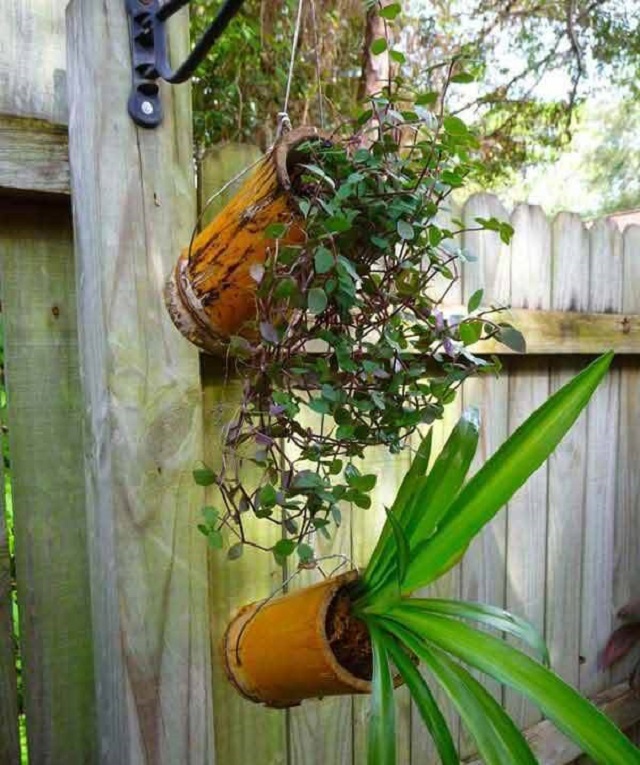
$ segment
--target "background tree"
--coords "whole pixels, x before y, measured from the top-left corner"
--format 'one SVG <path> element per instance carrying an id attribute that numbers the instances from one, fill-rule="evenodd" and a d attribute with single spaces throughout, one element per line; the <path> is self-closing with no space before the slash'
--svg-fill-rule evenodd
<path id="1" fill-rule="evenodd" d="M 634 103 L 639 99 L 636 74 L 640 65 L 640 6 L 621 0 L 404 0 L 402 21 L 394 27 L 403 30 L 393 44 L 397 52 L 390 65 L 413 82 L 420 82 L 426 91 L 440 89 L 445 73 L 443 63 L 460 56 L 471 81 L 449 95 L 454 110 L 476 125 L 481 138 L 484 182 L 508 175 L 514 169 L 554 159 L 569 143 L 580 106 L 600 90 L 615 90 Z M 224 140 L 258 141 L 264 148 L 272 141 L 276 115 L 282 107 L 298 0 L 249 0 L 202 68 L 195 84 L 196 139 L 201 147 Z M 359 100 L 385 65 L 384 56 L 373 57 L 370 49 L 385 25 L 377 13 L 383 4 L 352 0 L 305 0 L 289 112 L 294 123 L 319 122 L 317 74 L 323 86 L 328 124 L 333 124 L 354 113 Z M 201 30 L 215 12 L 219 0 L 199 0 L 193 14 L 194 34 Z"/>

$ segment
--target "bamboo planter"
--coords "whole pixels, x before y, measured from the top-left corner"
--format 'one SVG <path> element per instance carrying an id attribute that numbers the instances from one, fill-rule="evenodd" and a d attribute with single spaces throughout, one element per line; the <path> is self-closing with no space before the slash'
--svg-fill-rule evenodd
<path id="1" fill-rule="evenodd" d="M 306 699 L 328 696 L 370 693 L 371 687 L 370 680 L 357 676 L 340 662 L 332 648 L 327 628 L 328 616 L 337 599 L 359 575 L 354 571 L 286 595 L 266 603 L 258 602 L 243 607 L 229 625 L 222 642 L 222 657 L 229 680 L 244 697 L 270 707 L 282 708 L 296 706 Z M 354 647 L 359 656 L 371 650 L 367 634 L 363 644 L 362 633 L 355 636 Z"/>
<path id="2" fill-rule="evenodd" d="M 225 351 L 229 338 L 234 335 L 252 336 L 255 332 L 252 322 L 256 317 L 255 294 L 257 285 L 251 274 L 251 267 L 264 261 L 274 242 L 265 236 L 265 229 L 272 223 L 290 223 L 301 219 L 291 188 L 292 184 L 290 173 L 295 161 L 295 150 L 302 142 L 319 137 L 318 129 L 305 127 L 287 132 L 263 159 L 232 200 L 196 238 L 191 248 L 187 247 L 181 254 L 166 287 L 166 304 L 174 324 L 186 338 L 207 352 L 219 355 Z M 292 225 L 281 243 L 293 244 L 302 240 L 304 234 L 300 227 Z"/>

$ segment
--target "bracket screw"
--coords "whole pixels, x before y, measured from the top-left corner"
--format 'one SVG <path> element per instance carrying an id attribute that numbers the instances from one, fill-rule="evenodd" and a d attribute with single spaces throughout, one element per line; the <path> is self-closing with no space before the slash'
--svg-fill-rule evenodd
<path id="1" fill-rule="evenodd" d="M 147 100 L 146 100 L 141 103 L 141 109 L 144 114 L 148 116 L 154 113 L 154 108 L 151 102 Z"/>

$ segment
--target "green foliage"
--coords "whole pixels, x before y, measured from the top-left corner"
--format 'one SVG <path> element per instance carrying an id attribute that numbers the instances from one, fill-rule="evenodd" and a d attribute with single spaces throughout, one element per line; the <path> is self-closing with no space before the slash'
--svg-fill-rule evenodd
<path id="1" fill-rule="evenodd" d="M 640 9 L 625 0 L 555 2 L 527 0 L 514 4 L 495 0 L 448 0 L 438 3 L 426 2 L 378 4 L 379 14 L 388 26 L 401 20 L 403 34 L 387 40 L 379 36 L 373 41 L 373 54 L 389 50 L 392 68 L 427 91 L 440 91 L 448 62 L 454 57 L 461 62 L 451 78 L 455 108 L 468 115 L 478 130 L 483 161 L 477 168 L 477 177 L 485 184 L 513 169 L 554 158 L 570 139 L 578 107 L 596 92 L 616 88 L 629 94 L 628 103 L 637 103 L 638 88 L 636 74 L 640 60 Z M 248 0 L 244 9 L 215 47 L 194 81 L 195 138 L 201 147 L 227 140 L 257 142 L 266 147 L 272 141 L 276 115 L 282 107 L 297 3 Z M 317 42 L 309 3 L 305 7 L 289 111 L 294 123 L 320 123 L 314 53 L 317 49 L 325 108 L 334 124 L 357 111 L 363 64 L 362 42 L 371 4 L 352 0 L 337 0 L 317 6 Z M 192 4 L 192 36 L 200 34 L 217 10 L 218 1 L 200 0 Z"/>
<path id="2" fill-rule="evenodd" d="M 395 765 L 395 753 L 383 743 L 395 740 L 395 726 L 389 707 L 393 693 L 381 661 L 390 660 L 404 679 L 445 764 L 459 762 L 450 733 L 433 696 L 410 657 L 419 659 L 455 706 L 472 737 L 484 762 L 493 764 L 537 762 L 526 741 L 507 714 L 459 661 L 519 691 L 539 706 L 543 713 L 597 762 L 606 765 L 640 764 L 640 752 L 604 715 L 547 668 L 548 654 L 542 638 L 531 625 L 497 607 L 438 599 L 411 599 L 412 592 L 435 580 L 456 561 L 479 532 L 556 447 L 586 405 L 609 368 L 612 353 L 600 357 L 535 411 L 466 485 L 466 474 L 477 445 L 477 414 L 465 414 L 428 474 L 426 468 L 430 447 L 428 435 L 403 483 L 371 562 L 353 593 L 353 611 L 371 630 L 375 662 L 369 742 L 369 765 Z M 537 655 L 535 659 L 485 630 L 518 638 Z M 448 487 L 438 494 L 441 479 Z"/>
<path id="3" fill-rule="evenodd" d="M 229 140 L 258 144 L 266 148 L 273 140 L 276 116 L 283 106 L 297 5 L 296 0 L 274 3 L 267 0 L 246 0 L 242 10 L 229 26 L 198 71 L 193 83 L 195 144 L 202 147 Z M 347 115 L 354 112 L 359 75 L 360 44 L 353 44 L 359 38 L 361 19 L 360 4 L 338 1 L 317 9 L 321 77 L 325 100 L 325 111 Z M 314 50 L 316 46 L 310 4 L 304 10 L 300 40 L 288 113 L 295 125 L 309 119 L 319 124 L 319 112 Z M 201 35 L 218 11 L 219 0 L 201 0 L 191 5 L 191 31 L 194 40 Z"/>
<path id="4" fill-rule="evenodd" d="M 204 466 L 193 472 L 197 483 L 219 487 L 224 505 L 216 529 L 232 528 L 245 543 L 244 512 L 283 525 L 290 539 L 304 545 L 315 532 L 328 536 L 343 501 L 367 510 L 376 476 L 361 475 L 354 462 L 375 445 L 397 454 L 415 430 L 440 418 L 465 378 L 499 372 L 499 362 L 475 357 L 468 347 L 489 336 L 513 345 L 520 336 L 515 329 L 496 319 L 497 308 L 482 308 L 480 295 L 474 296 L 469 314 L 446 317 L 440 304 L 458 277 L 459 263 L 466 257 L 456 241 L 465 230 L 497 230 L 507 242 L 513 232 L 509 225 L 495 219 L 479 219 L 469 228 L 448 214 L 448 197 L 471 172 L 476 139 L 461 119 L 447 114 L 441 101 L 428 109 L 414 105 L 420 94 L 405 79 L 397 78 L 388 89 L 372 98 L 370 107 L 330 140 L 308 140 L 295 147 L 290 175 L 299 213 L 266 229 L 270 252 L 264 265 L 252 270 L 257 292 L 256 340 L 233 339 L 228 350 L 245 382 L 242 403 L 227 430 L 223 467 L 217 474 Z M 437 468 L 427 488 L 443 499 L 438 507 L 444 511 L 451 489 L 450 474 Z M 263 476 L 247 488 L 243 479 L 243 466 L 258 465 Z M 296 544 L 273 551 L 279 563 L 295 553 Z M 287 233 L 304 225 L 304 242 L 291 244 Z M 300 420 L 305 413 L 317 415 L 317 427 L 302 426 Z M 438 515 L 422 520 L 436 527 Z M 459 457 L 468 462 L 470 446 Z"/>

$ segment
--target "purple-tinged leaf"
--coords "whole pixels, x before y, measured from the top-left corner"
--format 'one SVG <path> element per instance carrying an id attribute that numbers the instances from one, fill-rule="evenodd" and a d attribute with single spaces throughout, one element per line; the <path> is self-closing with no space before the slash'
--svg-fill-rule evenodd
<path id="1" fill-rule="evenodd" d="M 267 322 L 260 322 L 260 332 L 263 339 L 268 342 L 274 344 L 278 344 L 280 339 L 278 333 L 276 329 L 271 323 Z"/>
<path id="2" fill-rule="evenodd" d="M 640 643 L 640 624 L 627 624 L 619 628 L 612 633 L 604 649 L 600 658 L 600 668 L 606 670 L 627 655 L 636 644 Z"/>

